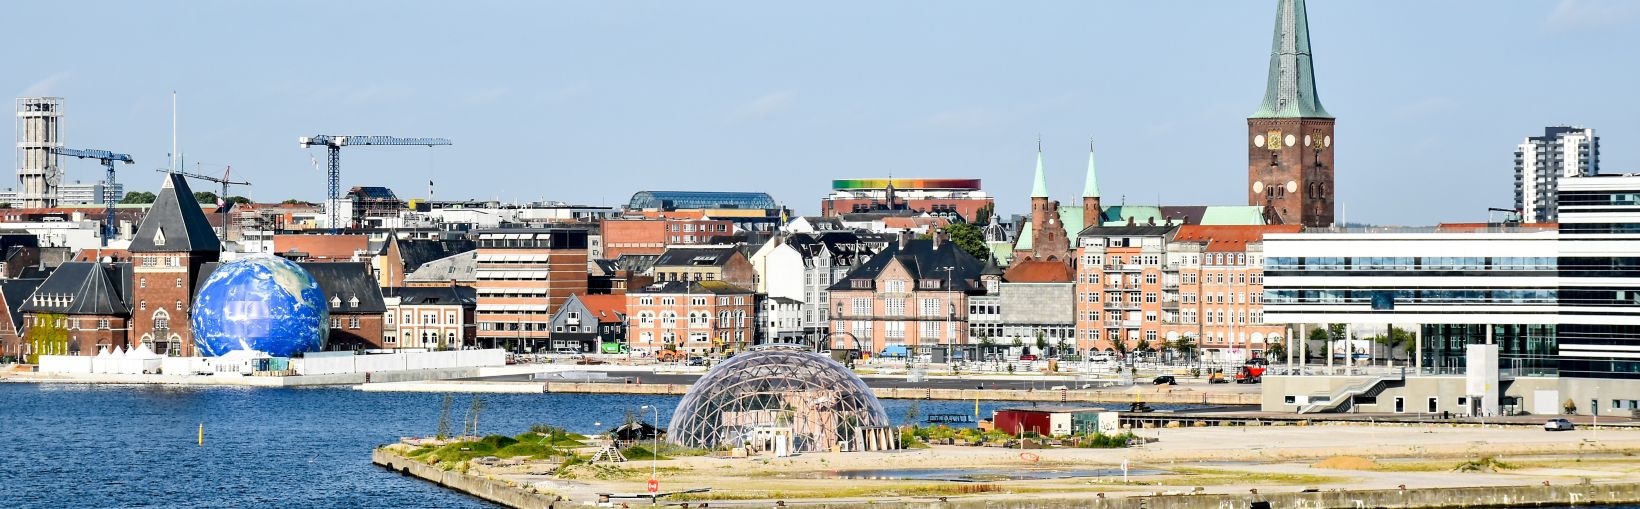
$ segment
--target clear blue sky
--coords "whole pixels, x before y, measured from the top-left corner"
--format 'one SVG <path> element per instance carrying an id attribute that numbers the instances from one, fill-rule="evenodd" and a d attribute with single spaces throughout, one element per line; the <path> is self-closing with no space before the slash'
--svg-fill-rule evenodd
<path id="1" fill-rule="evenodd" d="M 253 180 L 256 200 L 320 199 L 325 184 L 296 137 L 318 133 L 448 137 L 455 146 L 435 148 L 352 148 L 343 151 L 344 185 L 388 185 L 405 197 L 423 196 L 431 174 L 440 196 L 619 204 L 641 189 L 765 190 L 802 213 L 814 213 L 834 177 L 981 177 L 1003 212 L 1025 212 L 1037 134 L 1044 139 L 1050 188 L 1057 199 L 1072 200 L 1081 192 L 1087 137 L 1096 137 L 1105 200 L 1172 204 L 1241 204 L 1245 182 L 1245 120 L 1262 98 L 1275 1 L 826 2 L 805 6 L 764 2 L 24 2 L 8 6 L 0 87 L 16 96 L 41 94 L 67 97 L 66 143 L 132 153 L 139 163 L 124 175 L 132 190 L 153 189 L 170 148 L 170 90 L 181 93 L 181 143 L 189 163 L 233 164 L 234 175 Z M 1602 138 L 1605 171 L 1640 171 L 1640 106 L 1634 90 L 1640 59 L 1640 2 L 1608 0 L 1434 2 L 1311 0 L 1309 14 L 1320 96 L 1337 123 L 1338 191 L 1350 221 L 1409 224 L 1484 218 L 1487 206 L 1512 206 L 1512 147 L 1549 123 L 1595 126 Z M 99 178 L 95 162 L 70 161 L 69 180 Z"/>

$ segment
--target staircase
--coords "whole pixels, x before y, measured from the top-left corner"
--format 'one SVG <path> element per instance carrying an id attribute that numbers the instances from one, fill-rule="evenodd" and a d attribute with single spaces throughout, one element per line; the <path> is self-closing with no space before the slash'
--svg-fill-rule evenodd
<path id="1" fill-rule="evenodd" d="M 1318 395 L 1327 398 L 1324 402 L 1307 404 L 1298 409 L 1299 414 L 1326 412 L 1346 412 L 1351 411 L 1355 397 L 1376 397 L 1389 387 L 1392 382 L 1405 382 L 1405 370 L 1403 369 L 1396 375 L 1378 377 L 1356 385 L 1350 386 L 1330 395 L 1324 394 Z M 1312 402 L 1317 396 L 1311 396 Z"/>

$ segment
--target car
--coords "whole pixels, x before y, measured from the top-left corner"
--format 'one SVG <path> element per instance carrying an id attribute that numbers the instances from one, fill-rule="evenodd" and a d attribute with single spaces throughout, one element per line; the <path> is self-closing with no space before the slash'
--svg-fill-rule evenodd
<path id="1" fill-rule="evenodd" d="M 1268 359 L 1261 357 L 1254 357 L 1247 360 L 1245 364 L 1253 366 L 1268 366 L 1269 364 Z"/>
<path id="2" fill-rule="evenodd" d="M 707 365 L 707 360 L 703 357 L 692 357 L 688 359 L 686 364 L 689 366 L 703 366 Z"/>
<path id="3" fill-rule="evenodd" d="M 566 355 L 577 355 L 581 353 L 578 350 L 573 348 L 559 348 L 555 350 L 555 354 Z"/>
<path id="4" fill-rule="evenodd" d="M 1030 354 L 1020 355 L 1019 360 L 1024 361 L 1035 361 L 1039 358 L 1035 355 Z"/>
<path id="5" fill-rule="evenodd" d="M 1163 375 L 1155 377 L 1152 381 L 1153 385 L 1177 385 L 1175 377 L 1171 375 Z"/>
<path id="6" fill-rule="evenodd" d="M 1545 424 L 1543 428 L 1547 431 L 1570 431 L 1575 429 L 1575 425 L 1568 420 L 1563 418 L 1557 418 L 1553 419 L 1549 419 Z"/>

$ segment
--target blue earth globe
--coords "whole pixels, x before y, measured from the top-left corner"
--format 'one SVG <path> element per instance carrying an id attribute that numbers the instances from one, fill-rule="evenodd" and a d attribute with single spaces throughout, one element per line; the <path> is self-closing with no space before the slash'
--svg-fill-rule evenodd
<path id="1" fill-rule="evenodd" d="M 284 258 L 270 257 L 251 257 L 220 264 L 207 278 L 199 291 L 193 306 L 192 327 L 195 345 L 203 356 L 220 356 L 235 350 L 256 350 L 278 357 L 288 357 L 301 352 L 323 350 L 329 331 L 328 305 L 317 281 L 299 265 Z"/>

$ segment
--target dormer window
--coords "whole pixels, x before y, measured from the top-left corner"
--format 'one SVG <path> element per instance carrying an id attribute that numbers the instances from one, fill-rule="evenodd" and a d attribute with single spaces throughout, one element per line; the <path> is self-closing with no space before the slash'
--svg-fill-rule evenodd
<path id="1" fill-rule="evenodd" d="M 359 303 L 358 297 L 354 296 L 349 298 L 349 308 L 357 308 Z"/>
<path id="2" fill-rule="evenodd" d="M 331 300 L 330 304 L 332 308 L 340 308 L 342 300 L 338 296 L 333 296 Z"/>
<path id="3" fill-rule="evenodd" d="M 162 229 L 156 229 L 155 235 L 152 240 L 156 246 L 163 246 L 165 243 L 165 237 Z"/>

